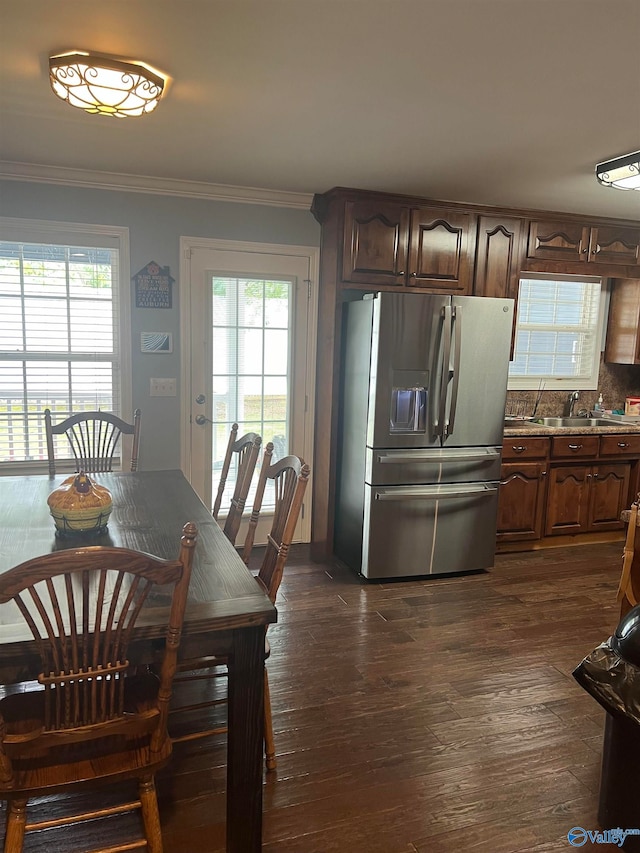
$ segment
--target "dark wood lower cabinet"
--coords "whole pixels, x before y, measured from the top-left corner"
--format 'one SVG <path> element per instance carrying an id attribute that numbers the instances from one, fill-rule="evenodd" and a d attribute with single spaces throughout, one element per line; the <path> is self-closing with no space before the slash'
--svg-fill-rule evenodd
<path id="1" fill-rule="evenodd" d="M 586 531 L 588 527 L 589 489 L 591 466 L 587 465 L 552 466 L 549 473 L 549 496 L 546 516 L 545 535 L 574 534 Z"/>
<path id="2" fill-rule="evenodd" d="M 498 542 L 507 539 L 511 541 L 536 540 L 542 536 L 543 514 L 545 498 L 546 478 L 546 463 L 542 462 L 504 464 L 502 467 L 498 510 L 497 537 Z"/>
<path id="3" fill-rule="evenodd" d="M 549 496 L 546 516 L 545 535 L 561 535 L 620 529 L 624 526 L 620 519 L 620 514 L 625 507 L 628 498 L 631 470 L 631 463 L 617 463 L 613 464 L 552 466 L 549 475 Z"/>
<path id="4" fill-rule="evenodd" d="M 620 519 L 622 511 L 628 508 L 640 488 L 640 434 L 557 434 L 549 437 L 516 435 L 504 439 L 497 526 L 497 544 L 500 551 L 525 550 L 529 541 L 531 549 L 553 544 L 549 537 L 588 534 L 595 538 L 597 533 L 624 534 L 624 524 Z"/>
<path id="5" fill-rule="evenodd" d="M 627 508 L 632 463 L 616 463 L 607 465 L 603 464 L 594 467 L 590 490 L 589 525 L 589 530 L 609 530 L 622 529 L 625 525 L 620 519 L 621 512 Z"/>

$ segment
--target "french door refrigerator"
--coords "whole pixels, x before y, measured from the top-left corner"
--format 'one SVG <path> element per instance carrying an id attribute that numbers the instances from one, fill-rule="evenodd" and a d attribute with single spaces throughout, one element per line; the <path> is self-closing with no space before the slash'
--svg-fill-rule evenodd
<path id="1" fill-rule="evenodd" d="M 514 300 L 430 294 L 379 292 L 345 304 L 343 380 L 341 388 L 334 551 L 337 557 L 368 579 L 377 579 L 466 572 L 490 568 L 494 561 L 499 477 Z"/>

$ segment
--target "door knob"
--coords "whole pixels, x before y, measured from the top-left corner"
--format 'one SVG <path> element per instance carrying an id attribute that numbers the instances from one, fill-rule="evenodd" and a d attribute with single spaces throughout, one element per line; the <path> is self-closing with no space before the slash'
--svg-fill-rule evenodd
<path id="1" fill-rule="evenodd" d="M 212 420 L 201 414 L 196 416 L 195 420 L 196 424 L 200 425 L 204 425 L 207 423 L 214 423 Z"/>

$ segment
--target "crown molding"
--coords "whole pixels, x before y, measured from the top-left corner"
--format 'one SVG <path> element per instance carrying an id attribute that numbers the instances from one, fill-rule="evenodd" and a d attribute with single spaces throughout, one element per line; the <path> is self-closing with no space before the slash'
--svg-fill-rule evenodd
<path id="1" fill-rule="evenodd" d="M 0 179 L 54 184 L 96 189 L 101 189 L 203 199 L 208 200 L 310 210 L 313 194 L 226 185 L 202 182 L 97 171 L 5 161 L 0 161 Z"/>

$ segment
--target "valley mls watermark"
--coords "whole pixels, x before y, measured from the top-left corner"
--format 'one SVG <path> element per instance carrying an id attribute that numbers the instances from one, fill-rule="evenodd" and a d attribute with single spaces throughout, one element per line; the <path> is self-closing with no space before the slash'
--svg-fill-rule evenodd
<path id="1" fill-rule="evenodd" d="M 627 837 L 631 835 L 640 835 L 640 829 L 626 829 L 616 828 L 599 831 L 586 830 L 581 827 L 574 827 L 568 832 L 567 837 L 570 844 L 575 847 L 583 847 L 588 841 L 594 844 L 612 844 L 621 848 Z"/>

